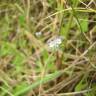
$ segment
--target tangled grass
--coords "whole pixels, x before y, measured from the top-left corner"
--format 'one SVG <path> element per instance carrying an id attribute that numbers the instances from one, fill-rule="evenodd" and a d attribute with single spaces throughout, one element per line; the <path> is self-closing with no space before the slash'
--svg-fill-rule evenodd
<path id="1" fill-rule="evenodd" d="M 95 73 L 96 65 L 96 55 L 95 57 L 96 51 L 96 0 L 0 0 L 0 96 L 96 96 L 96 71 Z"/>

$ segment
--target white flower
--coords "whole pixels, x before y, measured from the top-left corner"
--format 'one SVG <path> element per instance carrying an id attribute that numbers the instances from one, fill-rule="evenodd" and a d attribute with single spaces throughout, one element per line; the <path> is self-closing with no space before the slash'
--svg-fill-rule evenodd
<path id="1" fill-rule="evenodd" d="M 58 48 L 61 43 L 62 43 L 63 37 L 59 36 L 57 37 L 56 37 L 52 40 L 48 40 L 47 43 L 48 47 L 51 48 Z"/>
<path id="2" fill-rule="evenodd" d="M 42 32 L 35 32 L 35 35 L 38 37 L 42 35 Z"/>

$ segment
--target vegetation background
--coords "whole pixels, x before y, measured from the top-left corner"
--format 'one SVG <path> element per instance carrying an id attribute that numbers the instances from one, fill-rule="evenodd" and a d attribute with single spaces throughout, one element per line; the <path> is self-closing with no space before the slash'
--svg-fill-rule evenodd
<path id="1" fill-rule="evenodd" d="M 0 96 L 96 96 L 96 0 L 0 0 Z"/>

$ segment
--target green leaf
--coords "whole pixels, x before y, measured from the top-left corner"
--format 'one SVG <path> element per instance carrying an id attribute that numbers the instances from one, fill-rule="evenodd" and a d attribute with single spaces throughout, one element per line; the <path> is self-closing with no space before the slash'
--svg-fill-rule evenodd
<path id="1" fill-rule="evenodd" d="M 13 55 L 14 54 L 16 50 L 14 50 L 15 46 L 15 45 L 10 46 L 12 45 L 6 42 L 2 42 L 1 45 L 2 45 L 0 49 L 0 56 Z"/>
<path id="2" fill-rule="evenodd" d="M 31 90 L 32 90 L 37 87 L 41 84 L 44 84 L 56 78 L 62 74 L 62 73 L 63 72 L 60 71 L 56 72 L 46 76 L 40 80 L 40 79 L 33 83 L 33 84 L 28 86 L 24 85 L 26 87 L 19 88 L 19 90 L 14 93 L 14 96 L 19 96 Z"/>
<path id="3" fill-rule="evenodd" d="M 2 84 L 4 85 L 0 86 L 0 96 L 7 96 L 5 95 L 11 96 L 15 96 L 9 91 L 11 86 L 9 87 L 5 85 L 7 84 Z"/>
<path id="4" fill-rule="evenodd" d="M 87 32 L 88 30 L 88 21 L 86 21 L 82 20 L 81 23 L 81 27 L 83 32 Z M 85 20 L 88 20 L 88 18 L 85 18 Z"/>
<path id="5" fill-rule="evenodd" d="M 76 91 L 80 91 L 84 89 L 87 85 L 87 84 L 83 79 L 76 85 L 75 90 Z"/>
<path id="6" fill-rule="evenodd" d="M 62 25 L 61 30 L 60 32 L 63 37 L 64 35 L 64 38 L 67 38 L 67 34 L 69 33 L 66 32 L 66 28 L 67 27 L 63 26 Z"/>
<path id="7" fill-rule="evenodd" d="M 52 4 L 53 4 L 55 0 L 48 0 L 49 5 L 52 6 Z"/>
<path id="8" fill-rule="evenodd" d="M 16 86 L 15 85 L 15 89 L 14 87 L 12 94 L 13 92 L 14 96 L 19 96 L 18 93 L 19 92 L 22 90 L 23 92 L 24 88 L 25 90 L 27 86 L 28 88 L 28 84 L 26 82 L 22 82 Z"/>
<path id="9" fill-rule="evenodd" d="M 14 58 L 12 62 L 14 64 L 17 66 L 21 66 L 19 65 L 22 64 L 23 60 L 25 60 L 25 56 L 20 52 L 16 49 L 16 45 L 14 44 L 13 44 L 6 42 L 2 42 L 2 45 L 0 49 L 0 56 L 6 56 L 11 55 L 9 56 L 14 56 Z"/>
<path id="10" fill-rule="evenodd" d="M 72 0 L 73 5 L 76 6 L 79 4 L 79 0 Z"/>
<path id="11" fill-rule="evenodd" d="M 91 89 L 91 91 L 87 93 L 85 93 L 85 96 L 96 96 L 96 84 L 92 84 Z"/>
<path id="12" fill-rule="evenodd" d="M 88 23 L 89 25 L 88 20 L 88 16 L 89 18 L 88 14 L 84 13 L 78 13 L 77 16 L 80 22 L 80 26 L 81 26 L 83 32 L 87 32 L 88 30 Z"/>
<path id="13" fill-rule="evenodd" d="M 18 21 L 19 19 L 19 23 L 21 26 L 25 26 L 25 16 L 24 15 L 20 15 Z"/>

